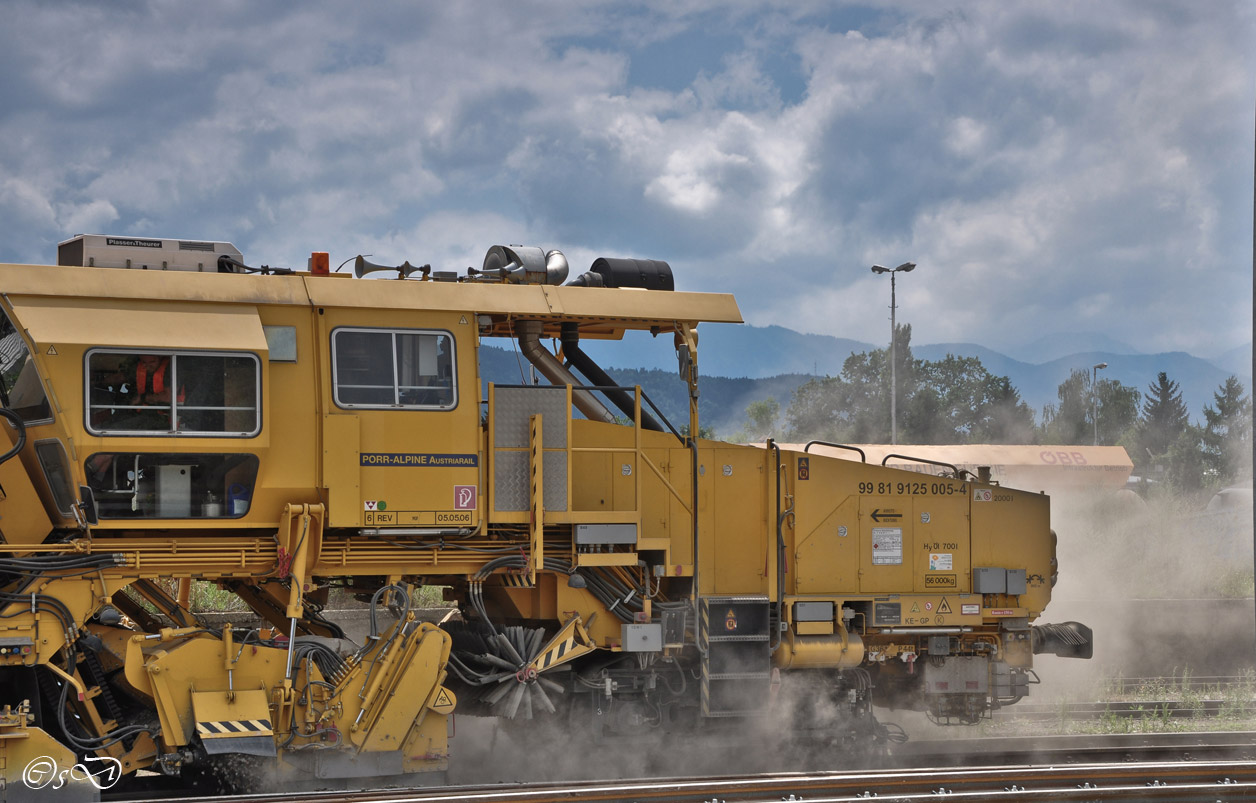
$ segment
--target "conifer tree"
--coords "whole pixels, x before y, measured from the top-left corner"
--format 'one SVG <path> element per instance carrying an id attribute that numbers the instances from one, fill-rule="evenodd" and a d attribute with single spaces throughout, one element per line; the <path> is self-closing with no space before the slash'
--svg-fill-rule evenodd
<path id="1" fill-rule="evenodd" d="M 1245 389 L 1235 376 L 1230 376 L 1214 394 L 1215 407 L 1210 405 L 1204 407 L 1205 426 L 1203 437 L 1206 464 L 1219 483 L 1228 484 L 1239 478 L 1250 476 L 1251 471 L 1252 401 L 1250 396 L 1245 394 Z"/>

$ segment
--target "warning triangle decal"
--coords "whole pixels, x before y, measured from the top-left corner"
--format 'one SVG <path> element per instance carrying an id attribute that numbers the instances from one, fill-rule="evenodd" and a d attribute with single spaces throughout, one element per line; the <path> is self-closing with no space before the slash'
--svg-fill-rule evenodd
<path id="1" fill-rule="evenodd" d="M 949 614 L 953 612 L 946 598 L 944 596 L 940 603 L 938 610 L 938 614 Z"/>
<path id="2" fill-rule="evenodd" d="M 919 613 L 920 611 L 919 603 L 914 603 L 912 608 L 911 611 L 913 613 Z"/>
<path id="3" fill-rule="evenodd" d="M 434 707 L 451 706 L 453 703 L 449 696 L 447 691 L 442 687 L 434 703 Z"/>
<path id="4" fill-rule="evenodd" d="M 54 346 L 50 345 L 47 350 L 46 354 L 49 356 L 57 356 L 58 353 Z"/>

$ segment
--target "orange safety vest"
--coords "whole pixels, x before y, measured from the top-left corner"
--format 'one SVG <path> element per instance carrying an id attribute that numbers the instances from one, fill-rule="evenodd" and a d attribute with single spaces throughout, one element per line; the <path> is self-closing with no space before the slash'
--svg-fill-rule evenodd
<path id="1" fill-rule="evenodd" d="M 152 393 L 161 393 L 165 388 L 165 373 L 170 364 L 170 357 L 163 357 L 159 362 L 157 367 L 152 376 Z M 146 394 L 149 376 L 145 362 L 141 360 L 137 365 L 137 385 L 141 397 Z M 185 389 L 181 388 L 178 395 L 178 400 L 181 404 L 185 399 Z"/>

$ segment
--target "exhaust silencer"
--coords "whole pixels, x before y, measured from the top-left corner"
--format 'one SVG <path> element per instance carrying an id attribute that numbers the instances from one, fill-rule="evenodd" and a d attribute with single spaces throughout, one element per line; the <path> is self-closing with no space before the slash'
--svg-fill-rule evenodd
<path id="1" fill-rule="evenodd" d="M 561 285 L 566 279 L 570 268 L 564 254 L 556 250 L 545 252 L 539 247 L 495 245 L 487 252 L 482 268 L 475 273 L 513 283 Z"/>

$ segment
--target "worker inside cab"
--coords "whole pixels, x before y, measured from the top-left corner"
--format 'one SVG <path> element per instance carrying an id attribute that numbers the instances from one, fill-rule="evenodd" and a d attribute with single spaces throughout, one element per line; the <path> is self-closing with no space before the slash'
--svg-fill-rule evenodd
<path id="1" fill-rule="evenodd" d="M 261 430 L 261 362 L 255 354 L 244 352 L 182 352 L 162 353 L 101 349 L 89 351 L 86 394 L 88 430 L 95 435 L 203 435 L 251 437 Z"/>
<path id="2" fill-rule="evenodd" d="M 92 429 L 100 431 L 172 431 L 172 400 L 182 403 L 186 398 L 186 389 L 182 381 L 177 379 L 170 354 L 92 354 L 91 365 L 90 418 Z M 176 381 L 179 389 L 174 393 Z"/>

